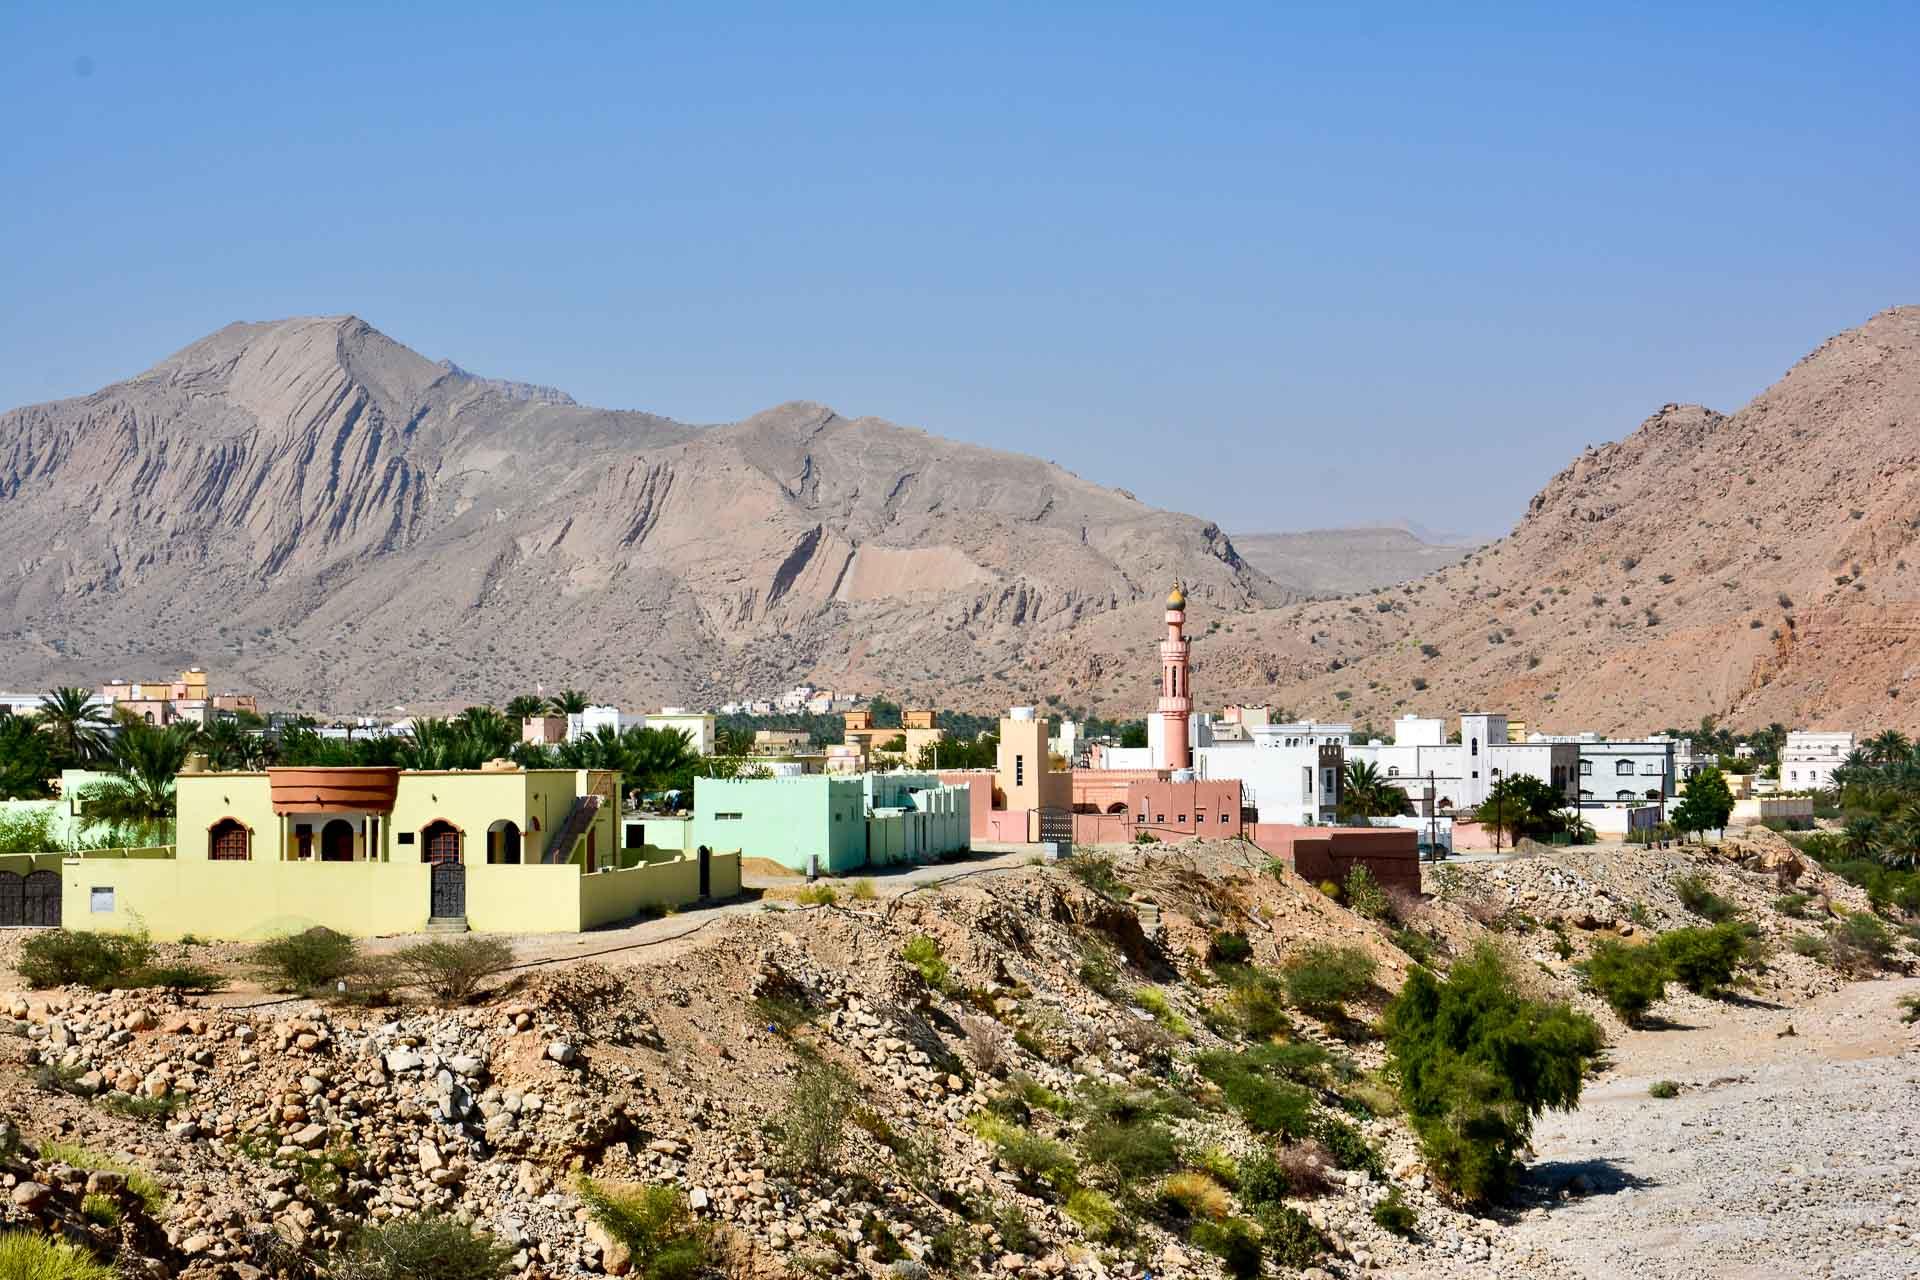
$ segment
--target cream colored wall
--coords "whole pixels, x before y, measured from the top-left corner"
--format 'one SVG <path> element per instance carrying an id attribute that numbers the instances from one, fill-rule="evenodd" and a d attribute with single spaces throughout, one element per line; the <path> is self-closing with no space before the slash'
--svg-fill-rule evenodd
<path id="1" fill-rule="evenodd" d="M 466 872 L 466 920 L 475 932 L 516 933 L 577 932 L 581 926 L 580 869 L 568 864 L 550 866 L 536 865 L 468 865 Z"/>
<path id="2" fill-rule="evenodd" d="M 499 772 L 402 772 L 389 824 L 393 839 L 389 846 L 392 861 L 418 863 L 424 850 L 419 833 L 438 819 L 450 822 L 462 832 L 462 861 L 470 868 L 486 864 L 488 826 L 499 819 L 511 820 L 526 831 L 532 787 L 530 780 L 540 776 L 519 771 Z M 396 837 L 411 832 L 415 842 L 401 846 Z M 543 828 L 550 830 L 543 815 Z"/>
<path id="3" fill-rule="evenodd" d="M 673 861 L 578 877 L 580 927 L 592 928 L 631 917 L 645 907 L 686 905 L 698 897 L 698 863 L 693 857 Z"/>
<path id="4" fill-rule="evenodd" d="M 736 852 L 724 854 L 715 853 L 710 855 L 709 872 L 709 892 L 711 900 L 720 900 L 734 897 L 741 892 L 740 854 Z"/>
<path id="5" fill-rule="evenodd" d="M 256 859 L 248 862 L 119 859 L 99 860 L 68 859 L 63 867 L 63 926 L 71 930 L 120 930 L 143 927 L 156 939 L 173 940 L 189 933 L 208 938 L 256 939 L 301 931 L 319 925 L 361 937 L 418 931 L 425 926 L 430 906 L 428 868 L 422 864 L 283 862 Z M 109 886 L 115 890 L 115 911 L 97 914 L 90 910 L 92 888 Z"/>
<path id="6" fill-rule="evenodd" d="M 177 857 L 182 862 L 208 862 L 208 832 L 210 827 L 228 816 L 239 821 L 252 831 L 252 861 L 271 861 L 281 857 L 281 821 L 273 810 L 268 779 L 264 773 L 232 773 L 224 774 L 182 774 L 176 779 Z"/>

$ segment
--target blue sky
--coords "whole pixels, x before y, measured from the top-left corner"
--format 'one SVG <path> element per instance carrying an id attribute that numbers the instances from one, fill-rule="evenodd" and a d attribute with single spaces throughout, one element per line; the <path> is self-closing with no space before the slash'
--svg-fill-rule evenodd
<path id="1" fill-rule="evenodd" d="M 1042 457 L 1241 532 L 1404 519 L 1479 534 L 1504 530 L 1538 487 L 1584 445 L 1618 437 L 1670 399 L 1734 409 L 1831 333 L 1920 295 L 1920 5 L 1562 6 L 554 6 L 212 6 L 26 5 L 0 7 L 0 407 L 81 393 L 130 374 L 230 320 L 352 311 L 431 358 L 565 388 L 583 401 L 714 423 L 800 397 Z"/>

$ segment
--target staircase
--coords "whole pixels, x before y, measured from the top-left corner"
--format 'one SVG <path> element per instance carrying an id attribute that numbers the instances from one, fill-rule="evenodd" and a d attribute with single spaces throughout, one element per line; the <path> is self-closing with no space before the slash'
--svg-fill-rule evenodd
<path id="1" fill-rule="evenodd" d="M 543 849 L 541 862 L 548 864 L 560 864 L 569 861 L 575 845 L 584 837 L 604 802 L 604 796 L 597 794 L 589 793 L 577 797 L 566 818 Z"/>

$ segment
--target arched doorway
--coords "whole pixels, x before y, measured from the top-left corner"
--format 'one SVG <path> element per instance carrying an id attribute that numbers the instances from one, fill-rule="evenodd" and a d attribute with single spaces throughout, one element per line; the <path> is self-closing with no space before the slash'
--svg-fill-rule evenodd
<path id="1" fill-rule="evenodd" d="M 1106 812 L 1110 815 L 1121 816 L 1123 817 L 1128 815 L 1129 811 L 1128 805 L 1124 802 L 1114 802 L 1108 806 Z"/>
<path id="2" fill-rule="evenodd" d="M 0 927 L 17 927 L 25 924 L 24 909 L 24 877 L 12 872 L 0 871 Z"/>
<path id="3" fill-rule="evenodd" d="M 463 919 L 465 914 L 465 883 L 460 830 L 444 820 L 436 820 L 421 831 L 422 860 L 431 865 L 430 888 L 430 916 L 434 919 Z"/>
<path id="4" fill-rule="evenodd" d="M 502 819 L 489 826 L 488 839 L 488 862 L 493 863 L 515 865 L 522 863 L 522 844 L 520 827 L 512 821 Z"/>
<path id="5" fill-rule="evenodd" d="M 335 818 L 326 824 L 321 833 L 321 861 L 326 862 L 350 862 L 354 860 L 354 825 L 347 820 Z"/>
<path id="6" fill-rule="evenodd" d="M 49 870 L 36 870 L 26 876 L 24 885 L 23 922 L 26 926 L 56 928 L 62 925 L 62 883 L 60 873 Z"/>

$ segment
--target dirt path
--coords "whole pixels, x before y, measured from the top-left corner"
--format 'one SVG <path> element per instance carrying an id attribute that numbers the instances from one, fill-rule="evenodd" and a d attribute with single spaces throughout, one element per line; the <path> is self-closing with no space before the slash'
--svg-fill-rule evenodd
<path id="1" fill-rule="evenodd" d="M 1582 1280 L 1757 1280 L 1809 1276 L 1870 1280 L 1920 1276 L 1920 1029 L 1898 1020 L 1897 997 L 1920 991 L 1920 978 L 1855 984 L 1794 1010 L 1702 1004 L 1688 1011 L 1696 1027 L 1630 1033 L 1617 1047 L 1614 1067 L 1589 1087 L 1577 1113 L 1547 1115 L 1538 1127 L 1529 1185 L 1541 1203 L 1497 1236 L 1496 1254 L 1484 1263 L 1421 1275 L 1578 1277 Z M 1647 1086 L 1670 1079 L 1683 1087 L 1676 1099 L 1654 1099 Z M 1559 1198 L 1570 1182 L 1585 1189 Z"/>

